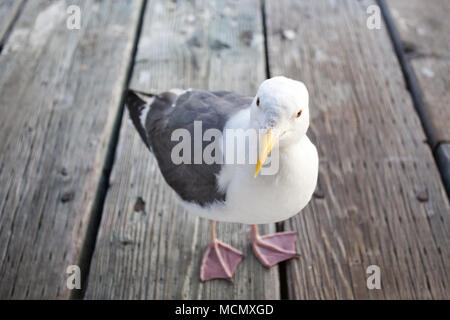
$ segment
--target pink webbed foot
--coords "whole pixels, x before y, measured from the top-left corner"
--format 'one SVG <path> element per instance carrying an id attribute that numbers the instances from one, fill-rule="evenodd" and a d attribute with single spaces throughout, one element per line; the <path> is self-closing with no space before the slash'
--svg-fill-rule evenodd
<path id="1" fill-rule="evenodd" d="M 243 258 L 242 252 L 214 238 L 205 253 L 203 258 L 200 270 L 200 275 L 201 281 L 205 281 L 215 279 L 224 279 L 231 280 L 234 273 L 238 265 Z"/>
<path id="2" fill-rule="evenodd" d="M 298 258 L 300 255 L 296 253 L 295 249 L 296 233 L 291 231 L 276 233 L 270 235 L 260 236 L 257 231 L 256 226 L 252 226 L 252 232 L 250 238 L 253 250 L 255 255 L 262 264 L 266 267 L 271 267 L 283 261 L 294 258 Z"/>

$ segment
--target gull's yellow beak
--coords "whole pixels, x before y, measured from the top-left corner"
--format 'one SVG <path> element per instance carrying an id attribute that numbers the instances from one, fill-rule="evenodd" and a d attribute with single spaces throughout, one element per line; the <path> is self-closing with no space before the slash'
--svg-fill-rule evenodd
<path id="1" fill-rule="evenodd" d="M 255 171 L 254 176 L 256 178 L 259 172 L 267 157 L 278 140 L 280 139 L 281 135 L 278 135 L 274 134 L 273 130 L 271 127 L 262 138 L 260 141 L 259 150 L 259 154 L 257 162 Z"/>

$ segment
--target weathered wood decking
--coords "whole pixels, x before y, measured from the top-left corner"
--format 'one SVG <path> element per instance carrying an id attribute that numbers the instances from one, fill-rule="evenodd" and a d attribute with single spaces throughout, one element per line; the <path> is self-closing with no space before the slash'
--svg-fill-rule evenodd
<path id="1" fill-rule="evenodd" d="M 3 45 L 8 33 L 11 29 L 15 21 L 24 2 L 24 0 L 3 0 L 0 4 L 0 46 L 4 46 Z"/>
<path id="2" fill-rule="evenodd" d="M 259 265 L 248 246 L 247 226 L 218 223 L 218 237 L 245 252 L 245 262 L 239 268 L 232 285 L 226 281 L 199 282 L 199 269 L 203 251 L 209 240 L 208 221 L 185 214 L 175 200 L 174 194 L 163 180 L 154 157 L 142 146 L 142 142 L 131 123 L 125 120 L 122 124 L 119 150 L 111 178 L 111 184 L 106 201 L 95 252 L 91 267 L 87 297 L 166 299 L 177 298 L 202 299 L 215 298 L 226 299 L 230 297 L 241 298 L 277 299 L 280 295 L 277 268 L 268 271 Z M 148 2 L 131 82 L 131 88 L 145 91 L 158 92 L 167 88 L 199 88 L 215 89 L 226 88 L 251 95 L 265 77 L 264 48 L 261 13 L 258 1 L 196 1 L 195 6 L 188 2 L 176 6 L 172 2 L 161 0 Z M 145 199 L 146 204 L 143 210 L 133 210 L 137 197 Z M 120 282 L 110 281 L 115 277 L 120 277 Z M 221 16 L 225 11 L 229 14 Z"/>
<path id="3" fill-rule="evenodd" d="M 66 3 L 59 1 L 28 1 L 0 55 L 0 100 L 2 125 L 0 129 L 0 206 L 1 210 L 0 237 L 0 297 L 35 298 L 69 297 L 69 292 L 65 286 L 67 265 L 79 264 L 81 247 L 86 236 L 87 227 L 96 205 L 95 200 L 102 177 L 102 172 L 114 123 L 120 109 L 122 91 L 126 84 L 127 72 L 132 56 L 132 50 L 142 2 L 76 1 L 86 13 L 83 17 L 83 29 L 74 31 L 66 29 Z"/>
<path id="4" fill-rule="evenodd" d="M 374 1 L 340 1 L 333 8 L 328 1 L 306 1 L 302 2 L 282 1 L 268 2 L 267 15 L 268 19 L 269 59 L 272 74 L 286 74 L 294 78 L 303 78 L 309 85 L 313 108 L 317 112 L 313 115 L 311 132 L 319 148 L 321 162 L 319 184 L 326 198 L 315 200 L 299 215 L 287 222 L 286 228 L 299 231 L 302 258 L 287 264 L 287 278 L 300 285 L 288 287 L 290 298 L 430 298 L 445 295 L 447 267 L 442 257 L 448 257 L 448 203 L 436 170 L 429 170 L 435 165 L 407 91 L 385 27 L 378 31 L 366 29 L 366 16 L 361 13 Z M 367 290 L 365 283 L 367 265 L 380 265 L 385 285 L 383 291 Z M 293 29 L 301 41 L 283 41 L 278 34 L 278 29 Z M 427 191 L 431 200 L 424 205 L 415 198 L 419 191 Z"/>
<path id="5" fill-rule="evenodd" d="M 441 164 L 450 159 L 448 22 L 445 16 L 446 1 L 433 1 L 424 6 L 421 1 L 388 0 L 386 4 L 404 47 L 402 51 L 417 80 L 417 88 L 405 88 L 411 80 L 396 55 L 392 34 L 383 20 L 380 30 L 366 28 L 367 7 L 377 3 L 373 0 L 243 1 L 168 1 L 162 0 L 102 1 L 5 0 L 0 6 L 0 112 L 2 123 L 0 130 L 0 298 L 11 298 L 164 299 L 333 299 L 450 298 L 450 206 L 436 161 Z M 200 262 L 209 237 L 208 221 L 188 215 L 176 202 L 173 192 L 164 182 L 153 156 L 145 149 L 121 105 L 124 90 L 128 87 L 153 93 L 174 87 L 234 90 L 252 96 L 265 77 L 283 74 L 304 81 L 309 89 L 312 114 L 310 134 L 320 153 L 319 195 L 300 214 L 284 223 L 284 229 L 298 231 L 297 249 L 303 257 L 269 270 L 259 264 L 248 247 L 248 226 L 219 223 L 218 237 L 245 252 L 245 259 L 236 272 L 234 283 L 219 281 L 201 283 L 198 278 Z M 66 289 L 66 267 L 80 264 L 84 279 L 82 293 Z M 73 3 L 82 8 L 82 29 L 66 29 L 66 8 Z M 377 264 L 381 269 L 382 290 L 366 289 L 366 267 Z M 416 93 L 420 93 L 422 111 L 417 112 Z M 432 133 L 423 130 L 424 121 L 430 123 Z M 138 197 L 145 201 L 145 206 L 135 206 Z M 263 232 L 276 230 L 271 224 Z"/>
<path id="6" fill-rule="evenodd" d="M 443 0 L 435 0 L 427 4 L 423 1 L 389 0 L 389 5 L 392 10 L 393 19 L 396 25 L 406 61 L 410 64 L 404 67 L 406 73 L 410 74 L 408 85 L 412 94 L 416 101 L 416 106 L 426 127 L 429 143 L 432 147 L 441 170 L 441 174 L 445 182 L 448 194 L 450 194 L 450 112 L 449 104 L 450 98 L 450 81 L 448 75 L 450 71 L 450 21 L 445 16 L 450 9 L 450 2 Z"/>

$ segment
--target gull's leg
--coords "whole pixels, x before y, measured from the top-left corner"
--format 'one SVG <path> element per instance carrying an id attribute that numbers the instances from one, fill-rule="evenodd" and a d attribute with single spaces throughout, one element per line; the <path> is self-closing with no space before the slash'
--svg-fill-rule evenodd
<path id="1" fill-rule="evenodd" d="M 271 267 L 283 261 L 293 258 L 299 257 L 295 250 L 296 232 L 291 231 L 276 233 L 270 235 L 260 236 L 259 234 L 257 225 L 252 225 L 251 230 L 250 239 L 254 253 L 261 263 L 266 267 Z"/>
<path id="2" fill-rule="evenodd" d="M 231 280 L 235 270 L 243 257 L 242 252 L 218 240 L 216 236 L 216 228 L 215 221 L 211 221 L 210 226 L 211 238 L 211 242 L 204 255 L 200 270 L 200 277 L 202 281 L 205 281 L 213 279 L 226 279 Z"/>

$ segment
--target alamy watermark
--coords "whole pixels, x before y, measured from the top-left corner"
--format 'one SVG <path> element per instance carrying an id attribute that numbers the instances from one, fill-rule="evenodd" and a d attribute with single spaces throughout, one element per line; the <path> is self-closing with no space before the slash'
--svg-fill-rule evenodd
<path id="1" fill-rule="evenodd" d="M 381 271 L 379 266 L 375 265 L 370 265 L 366 270 L 366 272 L 369 276 L 366 283 L 368 289 L 371 290 L 377 289 L 380 290 L 381 288 Z"/>
<path id="2" fill-rule="evenodd" d="M 66 11 L 68 15 L 66 22 L 67 29 L 72 30 L 80 30 L 81 28 L 81 9 L 79 6 L 75 5 L 70 5 L 67 9 Z"/>
<path id="3" fill-rule="evenodd" d="M 66 281 L 66 285 L 69 290 L 77 289 L 81 289 L 81 271 L 79 266 L 77 265 L 69 265 L 66 270 L 66 273 L 69 274 L 69 275 Z"/>
<path id="4" fill-rule="evenodd" d="M 203 125 L 202 121 L 194 121 L 193 138 L 191 131 L 184 128 L 175 129 L 171 135 L 171 141 L 179 142 L 171 149 L 171 162 L 177 165 L 184 164 L 217 164 L 258 165 L 259 160 L 261 163 L 260 175 L 273 175 L 277 173 L 279 168 L 279 146 L 277 142 L 282 134 L 273 129 L 234 129 L 228 128 L 223 131 L 213 128 L 203 131 Z M 209 143 L 203 148 L 204 142 Z"/>
<path id="5" fill-rule="evenodd" d="M 371 5 L 367 7 L 366 12 L 369 16 L 366 21 L 366 25 L 369 30 L 377 29 L 381 29 L 381 11 L 379 6 L 377 5 Z"/>

